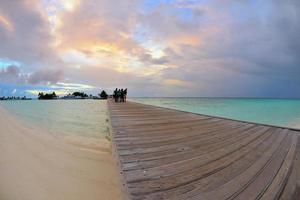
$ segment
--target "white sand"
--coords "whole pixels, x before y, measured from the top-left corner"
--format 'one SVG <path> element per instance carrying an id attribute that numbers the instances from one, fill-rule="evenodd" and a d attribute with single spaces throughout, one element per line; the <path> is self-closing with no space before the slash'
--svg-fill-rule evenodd
<path id="1" fill-rule="evenodd" d="M 29 125 L 17 120 L 0 108 L 0 200 L 97 200 L 108 200 L 121 199 L 122 195 L 118 172 L 114 160 L 108 147 L 104 145 L 103 148 L 95 148 L 91 151 L 87 148 L 83 148 L 77 145 L 72 145 L 56 138 L 34 126 Z"/>
<path id="2" fill-rule="evenodd" d="M 292 127 L 300 130 L 300 123 L 296 124 L 295 123 Z"/>
<path id="3" fill-rule="evenodd" d="M 300 120 L 298 119 L 294 121 L 289 124 L 289 127 L 297 129 L 300 129 Z"/>
<path id="4" fill-rule="evenodd" d="M 300 129 L 300 121 L 298 121 L 298 122 L 294 124 L 294 128 Z"/>

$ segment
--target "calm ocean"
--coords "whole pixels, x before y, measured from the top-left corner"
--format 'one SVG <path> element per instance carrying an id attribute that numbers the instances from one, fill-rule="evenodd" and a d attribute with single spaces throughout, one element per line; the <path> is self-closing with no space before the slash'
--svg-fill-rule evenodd
<path id="1" fill-rule="evenodd" d="M 235 98 L 130 98 L 130 100 L 146 104 L 186 111 L 195 113 L 221 117 L 245 121 L 267 124 L 272 125 L 292 127 L 300 128 L 300 100 L 290 99 L 257 99 Z"/>
<path id="2" fill-rule="evenodd" d="M 64 100 L 46 101 L 30 100 L 28 101 L 0 101 L 0 106 L 4 108 L 14 115 L 23 120 L 37 125 L 46 129 L 55 135 L 72 136 L 81 136 L 89 138 L 104 138 L 108 135 L 107 112 L 106 101 L 88 100 Z M 226 98 L 130 98 L 131 101 L 169 108 L 196 113 L 223 117 L 227 118 L 273 125 L 295 127 L 300 127 L 300 100 L 274 99 L 248 99 Z"/>
<path id="3" fill-rule="evenodd" d="M 41 101 L 37 100 L 29 100 L 25 101 L 0 101 L 0 106 L 4 108 L 17 117 L 25 121 L 42 127 L 46 129 L 51 133 L 55 135 L 70 136 L 81 136 L 91 138 L 104 138 L 108 134 L 106 101 L 94 100 L 57 100 L 49 101 L 45 100 Z"/>

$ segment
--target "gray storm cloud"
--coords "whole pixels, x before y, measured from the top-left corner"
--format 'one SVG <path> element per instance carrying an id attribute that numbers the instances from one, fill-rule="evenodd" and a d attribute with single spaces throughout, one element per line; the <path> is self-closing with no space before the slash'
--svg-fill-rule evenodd
<path id="1" fill-rule="evenodd" d="M 30 66 L 36 63 L 37 60 L 49 62 L 54 59 L 53 56 L 53 51 L 49 47 L 52 40 L 50 33 L 50 28 L 49 24 L 45 20 L 45 19 L 38 10 L 38 5 L 37 1 L 14 1 L 0 0 L 0 15 L 6 19 L 9 23 L 11 27 L 11 30 L 8 30 L 0 26 L 0 39 L 1 43 L 0 48 L 0 53 L 1 57 L 8 58 L 12 60 L 17 60 L 26 64 Z"/>
<path id="2" fill-rule="evenodd" d="M 25 82 L 27 77 L 25 74 L 22 74 L 19 68 L 20 67 L 18 67 L 14 65 L 11 65 L 5 68 L 0 69 L 0 83 L 16 83 L 21 84 Z"/>
<path id="3" fill-rule="evenodd" d="M 41 71 L 37 71 L 29 75 L 28 79 L 28 83 L 33 84 L 38 84 L 45 83 L 54 84 L 58 82 L 63 80 L 64 76 L 64 75 L 63 71 L 59 70 L 39 70 Z"/>
<path id="4" fill-rule="evenodd" d="M 144 62 L 152 64 L 159 65 L 166 64 L 168 62 L 168 58 L 165 56 L 158 58 L 154 58 L 150 55 L 152 54 L 146 53 L 145 53 L 141 55 L 140 54 L 139 59 L 143 62 Z"/>
<path id="5" fill-rule="evenodd" d="M 226 1 L 226 4 L 219 1 L 212 1 L 204 6 L 196 1 L 176 3 L 170 4 L 167 10 L 163 6 L 159 6 L 143 18 L 145 25 L 156 33 L 158 40 L 163 41 L 184 33 L 190 36 L 198 35 L 201 40 L 200 44 L 183 44 L 175 41 L 172 46 L 165 50 L 170 65 L 175 67 L 162 70 L 162 77 L 191 82 L 198 88 L 193 92 L 186 90 L 180 95 L 211 96 L 260 96 L 273 97 L 280 96 L 291 97 L 300 96 L 300 14 L 300 1 L 290 0 L 288 1 L 267 1 L 251 8 L 247 2 Z M 171 6 L 192 9 L 198 25 L 191 23 L 182 23 L 179 15 L 175 12 L 167 12 Z M 233 8 L 239 11 L 232 13 Z"/>
<path id="6" fill-rule="evenodd" d="M 60 81 L 64 81 L 64 75 L 63 71 L 60 70 L 48 69 L 36 71 L 30 74 L 25 73 L 21 72 L 20 68 L 16 66 L 12 65 L 9 66 L 0 70 L 0 83 L 6 83 L 27 84 L 35 85 L 42 84 L 55 84 Z"/>

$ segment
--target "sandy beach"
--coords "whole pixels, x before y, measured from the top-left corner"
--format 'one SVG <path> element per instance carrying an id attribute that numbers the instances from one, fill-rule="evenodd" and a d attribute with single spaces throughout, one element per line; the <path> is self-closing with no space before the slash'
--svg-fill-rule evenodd
<path id="1" fill-rule="evenodd" d="M 300 123 L 299 119 L 296 120 L 291 122 L 288 127 L 295 128 L 295 129 L 299 129 L 300 131 Z"/>
<path id="2" fill-rule="evenodd" d="M 300 131 L 300 122 L 293 124 L 293 128 L 299 129 Z"/>
<path id="3" fill-rule="evenodd" d="M 102 148 L 94 148 L 90 151 L 77 145 L 72 145 L 65 142 L 54 137 L 45 131 L 35 126 L 27 124 L 17 119 L 9 114 L 0 107 L 0 200 L 83 200 L 81 199 L 89 200 L 106 200 L 122 199 L 118 172 L 115 162 L 111 154 L 110 148 L 106 145 Z"/>

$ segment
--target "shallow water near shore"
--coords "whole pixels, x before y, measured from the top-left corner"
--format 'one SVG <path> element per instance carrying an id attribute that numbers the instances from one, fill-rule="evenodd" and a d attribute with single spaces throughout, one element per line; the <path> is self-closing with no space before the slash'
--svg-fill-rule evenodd
<path id="1" fill-rule="evenodd" d="M 231 98 L 193 98 L 185 97 L 183 98 L 130 98 L 131 101 L 163 107 L 196 113 L 222 117 L 232 119 L 278 126 L 291 127 L 300 129 L 300 100 L 296 99 L 265 99 Z"/>
<path id="2" fill-rule="evenodd" d="M 27 101 L 4 101 L 0 102 L 0 106 L 7 110 L 10 113 L 24 121 L 42 127 L 54 135 L 66 137 L 71 136 L 76 136 L 77 138 L 104 139 L 108 134 L 107 110 L 106 101 L 94 100 L 45 100 L 41 101 L 37 100 L 29 100 Z"/>
<path id="3" fill-rule="evenodd" d="M 108 127 L 108 119 L 107 102 L 99 100 L 60 100 L 48 101 L 30 100 L 28 101 L 0 101 L 0 106 L 4 108 L 12 114 L 20 119 L 38 126 L 42 127 L 54 135 L 66 137 L 77 140 L 94 139 L 96 140 L 103 139 L 109 134 Z M 257 99 L 235 98 L 131 98 L 128 100 L 142 103 L 169 108 L 196 113 L 222 117 L 239 120 L 288 127 L 300 128 L 300 100 L 284 99 Z"/>
<path id="4" fill-rule="evenodd" d="M 45 200 L 60 199 L 70 199 L 75 200 L 88 199 L 99 200 L 122 199 L 122 193 L 120 185 L 118 171 L 111 153 L 110 142 L 101 138 L 105 138 L 106 122 L 106 101 L 41 101 L 33 100 L 31 101 L 12 101 L 0 102 L 0 199 L 19 199 L 26 200 L 41 199 Z"/>

